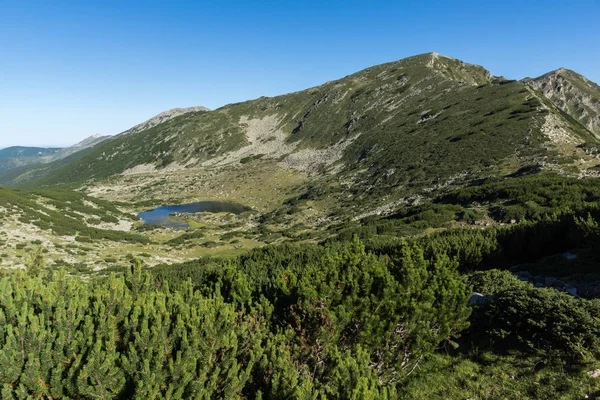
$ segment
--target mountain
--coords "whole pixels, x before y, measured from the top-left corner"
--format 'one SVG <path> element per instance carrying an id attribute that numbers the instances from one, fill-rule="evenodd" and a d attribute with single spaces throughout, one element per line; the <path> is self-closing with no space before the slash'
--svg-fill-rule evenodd
<path id="1" fill-rule="evenodd" d="M 25 157 L 41 157 L 53 155 L 57 153 L 61 148 L 46 148 L 34 147 L 14 146 L 11 147 L 0 149 L 0 159 L 18 158 Z"/>
<path id="2" fill-rule="evenodd" d="M 162 112 L 146 121 L 143 122 L 119 134 L 121 135 L 125 135 L 142 131 L 149 129 L 155 126 L 174 118 L 188 113 L 204 111 L 209 111 L 209 109 L 201 106 L 196 107 L 182 108 L 177 108 L 171 109 L 167 111 Z"/>
<path id="3" fill-rule="evenodd" d="M 73 162 L 85 156 L 92 148 L 86 148 L 73 153 L 63 158 L 48 162 L 39 162 L 34 164 L 24 165 L 18 167 L 14 167 L 0 172 L 0 186 L 10 187 L 15 186 L 34 187 L 38 186 L 37 182 L 52 172 L 63 167 L 67 166 Z"/>
<path id="4" fill-rule="evenodd" d="M 598 162 L 588 149 L 596 144 L 594 107 L 597 87 L 575 74 L 560 73 L 562 85 L 569 88 L 565 103 L 553 93 L 567 90 L 549 89 L 553 74 L 532 80 L 515 81 L 493 76 L 482 67 L 434 53 L 428 53 L 372 67 L 341 79 L 299 92 L 228 105 L 213 111 L 168 112 L 170 119 L 158 116 L 94 147 L 88 154 L 52 172 L 39 183 L 45 185 L 80 184 L 97 194 L 125 200 L 154 198 L 159 199 L 226 198 L 267 210 L 284 206 L 321 213 L 320 217 L 335 218 L 335 210 L 343 210 L 343 214 L 359 216 L 393 209 L 399 205 L 419 201 L 447 188 L 487 178 L 500 177 L 526 170 L 545 169 L 567 174 L 596 174 Z"/>
<path id="5" fill-rule="evenodd" d="M 100 135 L 96 134 L 98 135 L 93 135 L 72 146 L 65 148 L 61 149 L 52 156 L 49 160 L 50 161 L 60 160 L 69 156 L 72 154 L 80 151 L 94 146 L 110 138 L 110 135 Z"/>
<path id="6" fill-rule="evenodd" d="M 557 107 L 581 123 L 598 137 L 600 137 L 600 86 L 581 75 L 568 69 L 561 68 L 534 79 L 527 79 L 526 82 L 541 93 Z"/>
<path id="7" fill-rule="evenodd" d="M 55 155 L 62 149 L 58 148 L 25 147 L 23 146 L 14 146 L 6 148 L 0 150 L 0 171 L 2 171 L 19 166 L 33 164 L 41 162 L 47 158 Z"/>
<path id="8" fill-rule="evenodd" d="M 598 398 L 600 390 L 600 218 L 600 146 L 594 124 L 596 90 L 580 76 L 559 72 L 520 82 L 492 76 L 486 69 L 432 52 L 368 69 L 308 90 L 226 106 L 216 110 L 172 113 L 105 140 L 90 139 L 86 148 L 49 163 L 10 169 L 0 176 L 27 188 L 0 188 L 0 337 L 3 398 L 132 398 L 347 398 L 383 399 L 488 398 Z M 140 212 L 157 206 L 204 200 L 232 200 L 247 206 L 242 213 L 181 212 L 170 216 L 186 226 L 184 230 L 140 220 Z M 160 207 L 152 212 L 174 212 L 172 207 Z"/>
<path id="9" fill-rule="evenodd" d="M 50 173 L 69 164 L 73 161 L 77 160 L 88 153 L 83 150 L 87 150 L 97 145 L 114 137 L 109 135 L 93 135 L 72 146 L 61 149 L 56 149 L 51 155 L 37 158 L 28 163 L 11 164 L 4 170 L 0 169 L 0 185 L 9 186 L 15 186 L 22 185 L 35 187 L 37 181 L 43 178 Z M 134 133 L 153 127 L 159 124 L 181 115 L 192 112 L 207 111 L 208 109 L 204 107 L 192 107 L 190 108 L 178 108 L 166 111 L 117 135 L 118 136 Z"/>
<path id="10" fill-rule="evenodd" d="M 0 185 L 7 186 L 13 186 L 39 180 L 51 172 L 59 168 L 69 164 L 73 161 L 86 155 L 85 151 L 110 138 L 112 136 L 93 135 L 72 146 L 60 149 L 51 149 L 55 151 L 48 154 L 32 159 L 28 159 L 29 163 L 12 163 L 10 167 L 0 171 Z"/>

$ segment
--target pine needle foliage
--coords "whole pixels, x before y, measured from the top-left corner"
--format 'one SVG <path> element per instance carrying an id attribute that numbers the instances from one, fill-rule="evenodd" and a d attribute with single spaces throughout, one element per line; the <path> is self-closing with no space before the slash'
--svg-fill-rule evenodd
<path id="1" fill-rule="evenodd" d="M 406 244 L 400 256 L 392 259 L 367 253 L 361 241 L 324 249 L 318 257 L 307 257 L 304 266 L 287 265 L 281 256 L 282 267 L 259 285 L 238 266 L 226 265 L 204 282 L 166 277 L 159 279 L 143 271 L 139 262 L 124 274 L 87 281 L 67 276 L 64 271 L 28 273 L 20 270 L 0 278 L 0 366 L 0 383 L 3 398 L 153 399 L 292 398 L 394 398 L 398 387 L 419 363 L 449 336 L 467 326 L 468 310 L 465 303 L 469 293 L 466 283 L 456 270 L 456 263 L 445 257 L 427 260 L 420 248 Z"/>

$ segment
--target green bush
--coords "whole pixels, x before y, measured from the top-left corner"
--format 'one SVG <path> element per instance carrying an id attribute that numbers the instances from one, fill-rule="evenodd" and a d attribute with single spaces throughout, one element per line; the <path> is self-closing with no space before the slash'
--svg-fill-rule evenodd
<path id="1" fill-rule="evenodd" d="M 494 295 L 503 291 L 522 287 L 528 284 L 521 281 L 510 272 L 505 270 L 501 270 L 493 269 L 494 270 L 482 271 L 477 271 L 469 275 L 468 283 L 472 286 L 474 291 L 487 295 Z"/>
<path id="2" fill-rule="evenodd" d="M 582 363 L 597 360 L 600 355 L 600 302 L 574 298 L 567 294 L 551 289 L 538 289 L 528 285 L 517 286 L 501 291 L 495 295 L 481 315 L 472 324 L 477 327 L 477 335 L 488 338 L 498 347 L 506 349 L 517 349 L 534 351 L 569 362 Z"/>

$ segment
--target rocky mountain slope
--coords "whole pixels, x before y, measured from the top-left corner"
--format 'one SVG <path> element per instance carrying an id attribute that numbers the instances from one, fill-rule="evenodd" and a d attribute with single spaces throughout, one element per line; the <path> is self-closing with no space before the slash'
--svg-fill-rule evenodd
<path id="1" fill-rule="evenodd" d="M 304 91 L 229 105 L 213 111 L 189 111 L 163 122 L 159 116 L 93 148 L 88 154 L 50 173 L 41 183 L 50 185 L 79 183 L 96 195 L 126 200 L 161 199 L 227 198 L 265 209 L 294 205 L 321 211 L 321 218 L 336 208 L 357 216 L 394 209 L 398 205 L 417 201 L 447 187 L 466 184 L 478 179 L 503 176 L 527 169 L 548 169 L 571 174 L 595 174 L 598 161 L 589 147 L 596 144 L 594 104 L 598 101 L 594 86 L 569 75 L 568 103 L 559 100 L 548 87 L 553 78 L 513 81 L 491 76 L 484 68 L 434 53 L 429 53 L 366 69 L 355 74 Z"/>
<path id="2" fill-rule="evenodd" d="M 174 118 L 188 113 L 204 111 L 209 111 L 209 109 L 201 106 L 196 107 L 182 108 L 176 108 L 168 110 L 157 115 L 119 134 L 124 135 L 140 132 L 151 128 L 155 126 L 170 120 Z"/>
<path id="3" fill-rule="evenodd" d="M 524 80 L 531 86 L 541 93 L 561 110 L 581 123 L 596 136 L 600 137 L 600 86 L 581 75 L 568 69 L 560 68 L 537 78 Z"/>
<path id="4" fill-rule="evenodd" d="M 94 146 L 110 138 L 110 135 L 101 135 L 97 134 L 91 136 L 72 146 L 65 148 L 61 149 L 48 159 L 49 162 L 59 160 L 67 157 L 75 153 Z"/>

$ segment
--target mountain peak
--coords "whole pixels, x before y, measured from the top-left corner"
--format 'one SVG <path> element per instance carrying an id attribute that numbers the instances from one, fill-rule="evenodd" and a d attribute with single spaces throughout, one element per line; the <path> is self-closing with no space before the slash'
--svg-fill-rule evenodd
<path id="1" fill-rule="evenodd" d="M 428 52 L 404 58 L 397 62 L 411 62 L 433 65 L 434 62 L 441 59 L 448 60 L 452 60 L 457 61 L 455 58 L 449 57 L 436 52 Z"/>
<path id="2" fill-rule="evenodd" d="M 125 135 L 140 132 L 151 128 L 157 125 L 184 114 L 195 112 L 202 112 L 211 111 L 207 108 L 202 106 L 194 106 L 196 107 L 182 108 L 175 108 L 162 112 L 147 120 L 119 134 L 120 135 Z"/>
<path id="3" fill-rule="evenodd" d="M 536 78 L 523 80 L 529 85 L 540 92 L 558 108 L 577 120 L 596 136 L 600 137 L 600 86 L 574 71 L 562 67 Z"/>
<path id="4" fill-rule="evenodd" d="M 545 74 L 533 79 L 542 79 L 548 77 L 562 75 L 566 76 L 571 77 L 583 78 L 584 77 L 580 74 L 572 70 L 562 67 L 559 68 L 551 71 Z"/>
<path id="5" fill-rule="evenodd" d="M 419 54 L 405 58 L 405 59 L 420 58 L 429 58 L 433 57 L 437 58 L 441 57 L 455 60 L 455 58 L 443 55 L 437 52 L 433 51 L 429 52 Z"/>
<path id="6" fill-rule="evenodd" d="M 458 59 L 440 54 L 436 52 L 428 52 L 403 59 L 396 62 L 397 65 L 405 67 L 426 67 L 437 75 L 453 81 L 461 82 L 468 85 L 476 86 L 490 82 L 492 78 L 491 73 L 481 66 L 464 62 Z"/>
<path id="7" fill-rule="evenodd" d="M 70 147 L 71 148 L 85 148 L 89 147 L 109 138 L 110 138 L 110 135 L 108 135 L 94 134 L 77 143 Z"/>

